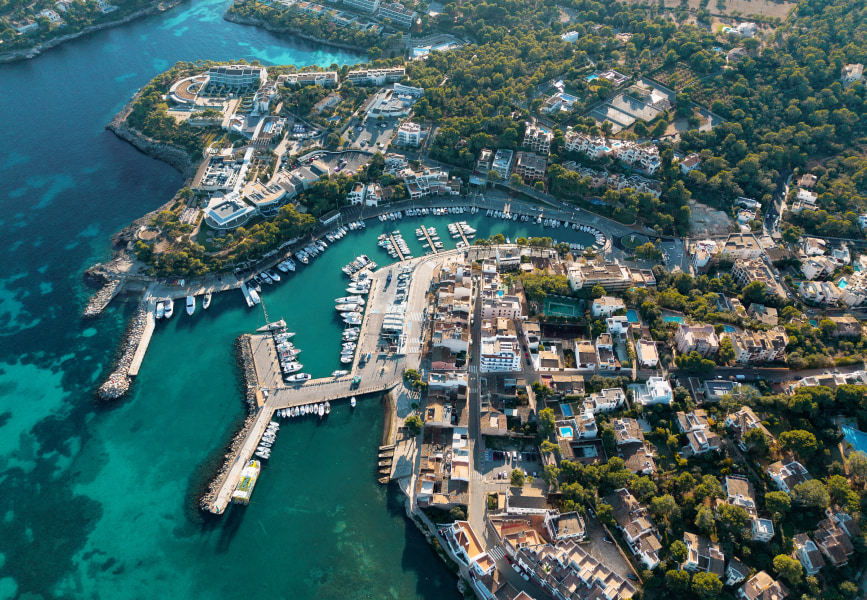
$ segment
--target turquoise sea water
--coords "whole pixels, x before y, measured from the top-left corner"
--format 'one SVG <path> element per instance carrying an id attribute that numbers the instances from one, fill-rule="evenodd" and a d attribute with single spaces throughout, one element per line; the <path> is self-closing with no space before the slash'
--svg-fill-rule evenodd
<path id="1" fill-rule="evenodd" d="M 139 376 L 127 398 L 109 407 L 93 404 L 93 390 L 105 376 L 135 301 L 115 302 L 100 319 L 84 322 L 79 316 L 90 291 L 80 282 L 83 268 L 110 256 L 109 236 L 135 218 L 165 202 L 183 182 L 174 170 L 137 152 L 103 128 L 138 87 L 179 60 L 247 58 L 265 63 L 356 63 L 359 57 L 222 21 L 226 1 L 196 0 L 165 13 L 63 45 L 32 61 L 0 66 L 0 108 L 7 136 L 0 148 L 0 214 L 5 254 L 0 273 L 0 598 L 375 598 L 457 599 L 454 578 L 438 561 L 414 526 L 404 518 L 402 496 L 374 482 L 374 467 L 383 423 L 379 399 L 362 402 L 354 412 L 338 405 L 326 421 L 286 422 L 248 506 L 204 522 L 193 507 L 198 489 L 244 415 L 232 344 L 238 335 L 264 323 L 263 311 L 247 309 L 238 291 L 216 296 L 210 309 L 188 317 L 183 310 L 157 330 Z M 533 232 L 528 225 L 467 216 L 370 223 L 366 232 L 350 234 L 313 263 L 262 294 L 270 317 L 289 321 L 306 371 L 321 376 L 339 368 L 339 325 L 330 299 L 345 295 L 346 280 L 339 268 L 361 252 L 384 265 L 389 259 L 375 244 L 376 235 L 399 228 L 417 256 L 423 252 L 413 232 L 421 223 L 438 228 L 446 247 L 453 247 L 445 224 L 465 219 L 483 235 L 500 232 L 513 238 Z M 582 234 L 557 232 L 552 236 L 588 245 Z"/>

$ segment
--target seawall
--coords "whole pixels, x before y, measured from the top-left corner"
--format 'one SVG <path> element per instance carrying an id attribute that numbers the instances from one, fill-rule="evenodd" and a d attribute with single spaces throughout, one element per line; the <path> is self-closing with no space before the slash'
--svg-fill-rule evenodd
<path id="1" fill-rule="evenodd" d="M 364 54 L 368 49 L 364 47 L 360 46 L 336 42 L 311 35 L 294 28 L 278 26 L 273 25 L 261 19 L 256 19 L 237 15 L 229 11 L 223 14 L 224 20 L 237 24 L 255 26 L 274 33 L 281 33 L 290 34 L 297 38 L 318 43 L 323 44 L 336 48 Z"/>
<path id="2" fill-rule="evenodd" d="M 159 2 L 150 7 L 128 15 L 118 20 L 91 26 L 78 32 L 51 39 L 31 47 L 7 52 L 0 54 L 0 63 L 6 63 L 35 58 L 45 51 L 61 44 L 95 32 L 125 24 L 142 17 L 166 11 L 180 4 L 184 0 L 172 0 L 168 2 Z"/>
<path id="3" fill-rule="evenodd" d="M 121 346 L 121 354 L 116 364 L 115 369 L 108 378 L 100 387 L 97 393 L 98 398 L 103 401 L 115 400 L 123 396 L 129 389 L 131 380 L 129 371 L 147 329 L 149 317 L 147 302 L 141 301 L 135 314 L 131 320 Z"/>

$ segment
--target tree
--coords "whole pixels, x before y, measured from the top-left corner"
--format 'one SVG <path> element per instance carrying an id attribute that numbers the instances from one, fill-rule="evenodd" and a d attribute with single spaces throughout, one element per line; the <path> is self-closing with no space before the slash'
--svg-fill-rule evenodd
<path id="1" fill-rule="evenodd" d="M 774 491 L 772 492 L 768 492 L 765 496 L 765 503 L 768 510 L 773 514 L 784 516 L 791 509 L 791 497 L 786 492 L 780 491 Z"/>
<path id="2" fill-rule="evenodd" d="M 811 458 L 818 449 L 818 443 L 814 434 L 804 430 L 792 430 L 781 433 L 779 437 L 780 446 L 784 450 L 797 452 L 799 456 L 805 459 Z"/>
<path id="3" fill-rule="evenodd" d="M 607 526 L 612 526 L 616 523 L 613 518 L 613 509 L 608 503 L 602 502 L 597 505 L 596 509 L 597 517 L 599 518 L 600 522 Z"/>
<path id="4" fill-rule="evenodd" d="M 862 451 L 857 451 L 850 454 L 848 458 L 850 470 L 853 476 L 862 480 L 867 478 L 867 455 Z"/>
<path id="5" fill-rule="evenodd" d="M 671 556 L 679 563 L 683 563 L 687 556 L 688 550 L 684 542 L 680 540 L 676 540 L 670 545 Z"/>
<path id="6" fill-rule="evenodd" d="M 753 281 L 745 286 L 743 289 L 743 298 L 750 303 L 764 303 L 767 295 L 767 287 L 765 283 L 761 281 Z"/>
<path id="7" fill-rule="evenodd" d="M 547 454 L 552 453 L 560 457 L 561 450 L 558 444 L 550 442 L 549 440 L 543 440 L 540 446 L 540 454 Z"/>
<path id="8" fill-rule="evenodd" d="M 689 586 L 690 580 L 690 576 L 689 572 L 681 570 L 675 570 L 673 569 L 666 572 L 665 578 L 668 587 L 673 590 L 685 591 Z"/>
<path id="9" fill-rule="evenodd" d="M 736 356 L 731 339 L 727 337 L 722 339 L 719 346 L 719 362 L 723 364 L 731 364 L 735 360 Z"/>
<path id="10" fill-rule="evenodd" d="M 596 299 L 600 298 L 605 295 L 606 291 L 601 285 L 597 284 L 591 288 L 591 298 Z"/>
<path id="11" fill-rule="evenodd" d="M 416 415 L 411 415 L 405 419 L 405 425 L 409 430 L 414 437 L 420 434 L 423 428 L 423 423 L 420 417 Z"/>
<path id="12" fill-rule="evenodd" d="M 550 408 L 544 408 L 538 413 L 539 425 L 539 430 L 543 438 L 548 438 L 553 432 L 555 427 L 556 419 L 554 411 Z"/>
<path id="13" fill-rule="evenodd" d="M 795 486 L 792 490 L 792 499 L 795 504 L 802 507 L 813 508 L 826 508 L 830 503 L 830 496 L 824 485 L 819 480 L 809 480 Z"/>
<path id="14" fill-rule="evenodd" d="M 690 588 L 695 594 L 704 600 L 712 600 L 719 597 L 723 586 L 722 582 L 716 574 L 705 572 L 699 572 L 694 575 Z"/>
<path id="15" fill-rule="evenodd" d="M 717 510 L 718 514 L 718 519 L 721 533 L 723 533 L 730 539 L 734 539 L 742 533 L 750 519 L 749 515 L 743 507 L 727 504 L 720 504 Z"/>
<path id="16" fill-rule="evenodd" d="M 752 450 L 758 454 L 763 455 L 767 453 L 769 449 L 769 440 L 762 427 L 755 427 L 742 436 L 746 445 Z"/>
<path id="17" fill-rule="evenodd" d="M 501 178 L 498 172 L 492 169 L 487 173 L 486 177 L 488 182 L 497 182 L 501 180 Z"/>
<path id="18" fill-rule="evenodd" d="M 699 373 L 708 373 L 716 368 L 716 363 L 709 359 L 706 359 L 696 351 L 693 351 L 688 354 L 679 354 L 675 360 L 678 368 L 687 371 Z"/>
<path id="19" fill-rule="evenodd" d="M 698 510 L 695 522 L 696 526 L 703 532 L 708 534 L 712 532 L 715 526 L 715 519 L 712 511 L 704 505 Z"/>
<path id="20" fill-rule="evenodd" d="M 787 243 L 791 247 L 796 246 L 803 235 L 805 231 L 801 228 L 796 226 L 792 226 L 787 228 L 783 231 L 782 236 L 783 241 Z"/>
<path id="21" fill-rule="evenodd" d="M 633 491 L 640 501 L 644 501 L 647 497 L 654 496 L 657 492 L 657 486 L 650 478 L 646 476 L 635 478 L 630 485 L 632 491 Z"/>
<path id="22" fill-rule="evenodd" d="M 523 180 L 521 176 L 517 173 L 513 173 L 510 177 L 510 184 L 514 187 L 521 187 L 523 184 Z"/>
<path id="23" fill-rule="evenodd" d="M 679 508 L 674 498 L 669 494 L 655 497 L 651 500 L 649 508 L 651 513 L 656 516 L 664 518 L 668 523 L 673 518 L 679 514 Z"/>
<path id="24" fill-rule="evenodd" d="M 522 471 L 518 469 L 513 469 L 510 480 L 511 486 L 516 487 L 523 487 L 525 482 L 525 477 Z"/>
<path id="25" fill-rule="evenodd" d="M 542 472 L 541 477 L 546 483 L 549 487 L 554 486 L 555 488 L 558 484 L 558 478 L 560 474 L 560 469 L 552 465 L 546 465 Z"/>
<path id="26" fill-rule="evenodd" d="M 834 321 L 827 319 L 823 319 L 818 322 L 818 327 L 822 334 L 823 338 L 830 339 L 836 333 L 837 327 Z"/>
<path id="27" fill-rule="evenodd" d="M 799 561 L 788 556 L 783 554 L 776 556 L 773 560 L 773 568 L 782 578 L 787 580 L 791 585 L 799 585 L 803 579 L 803 567 Z"/>
<path id="28" fill-rule="evenodd" d="M 650 241 L 635 248 L 634 253 L 637 258 L 652 260 L 658 260 L 662 258 L 662 251 Z"/>

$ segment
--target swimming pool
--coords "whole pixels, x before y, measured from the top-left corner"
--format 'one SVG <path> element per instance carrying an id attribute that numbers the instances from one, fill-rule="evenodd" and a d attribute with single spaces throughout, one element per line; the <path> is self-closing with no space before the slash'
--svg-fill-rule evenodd
<path id="1" fill-rule="evenodd" d="M 564 426 L 559 428 L 560 436 L 569 438 L 573 437 L 573 431 L 571 426 Z"/>
<path id="2" fill-rule="evenodd" d="M 816 328 L 818 327 L 818 323 L 816 320 L 812 319 L 810 319 L 809 322 L 814 328 Z"/>
<path id="3" fill-rule="evenodd" d="M 568 404 L 560 404 L 561 411 L 564 416 L 567 417 L 571 417 L 573 416 L 573 412 L 570 405 Z"/>
<path id="4" fill-rule="evenodd" d="M 844 438 L 853 446 L 856 451 L 861 451 L 867 453 L 867 434 L 850 426 L 842 426 L 841 428 L 844 434 Z"/>
<path id="5" fill-rule="evenodd" d="M 663 316 L 663 321 L 666 322 L 682 323 L 683 321 L 683 317 L 673 315 Z"/>
<path id="6" fill-rule="evenodd" d="M 838 283 L 838 287 L 839 289 L 843 289 L 845 288 L 847 284 L 847 280 L 845 278 L 841 278 Z"/>
<path id="7" fill-rule="evenodd" d="M 638 315 L 635 309 L 628 309 L 626 312 L 627 319 L 629 323 L 638 323 L 639 321 Z"/>
<path id="8" fill-rule="evenodd" d="M 587 82 L 592 81 L 599 78 L 598 77 L 598 76 L 594 74 L 592 74 L 587 76 Z"/>
<path id="9" fill-rule="evenodd" d="M 724 325 L 724 331 L 727 332 L 734 332 L 737 330 L 732 326 L 728 325 Z"/>
<path id="10" fill-rule="evenodd" d="M 497 294 L 501 299 L 503 297 L 504 293 L 504 291 L 503 290 L 499 290 L 498 289 Z"/>

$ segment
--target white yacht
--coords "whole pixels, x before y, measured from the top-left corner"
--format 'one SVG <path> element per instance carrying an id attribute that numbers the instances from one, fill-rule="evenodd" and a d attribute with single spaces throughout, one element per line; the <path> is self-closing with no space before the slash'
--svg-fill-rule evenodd
<path id="1" fill-rule="evenodd" d="M 249 291 L 249 295 L 253 303 L 256 305 L 260 304 L 261 300 L 258 294 L 255 289 L 250 289 Z"/>
<path id="2" fill-rule="evenodd" d="M 161 301 L 156 304 L 155 311 L 155 315 L 156 319 L 160 319 L 164 318 L 165 305 L 163 301 Z"/>
<path id="3" fill-rule="evenodd" d="M 188 315 L 192 316 L 196 309 L 196 301 L 194 295 L 188 295 L 186 298 L 186 311 Z"/>
<path id="4" fill-rule="evenodd" d="M 356 398 L 355 396 L 352 396 L 350 400 L 350 404 L 352 408 L 355 408 L 357 403 Z"/>
<path id="5" fill-rule="evenodd" d="M 340 377 L 345 376 L 349 374 L 349 371 L 345 370 L 337 370 L 332 373 L 332 377 Z"/>
<path id="6" fill-rule="evenodd" d="M 167 298 L 165 301 L 165 308 L 164 315 L 166 319 L 170 318 L 173 314 L 173 308 L 174 304 L 172 298 Z"/>
<path id="7" fill-rule="evenodd" d="M 307 381 L 311 379 L 311 375 L 304 373 L 298 373 L 287 377 L 286 380 L 291 382 L 296 383 Z"/>
<path id="8" fill-rule="evenodd" d="M 211 303 L 212 298 L 212 294 L 209 290 L 204 296 L 202 306 L 203 309 L 208 309 Z"/>

